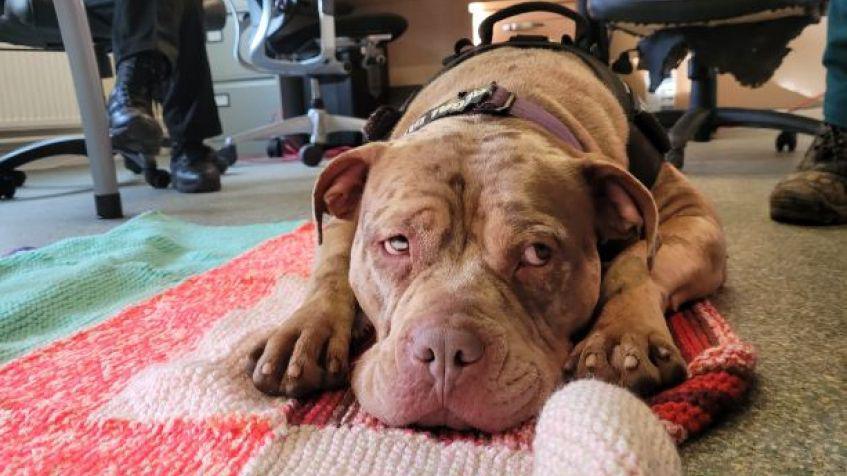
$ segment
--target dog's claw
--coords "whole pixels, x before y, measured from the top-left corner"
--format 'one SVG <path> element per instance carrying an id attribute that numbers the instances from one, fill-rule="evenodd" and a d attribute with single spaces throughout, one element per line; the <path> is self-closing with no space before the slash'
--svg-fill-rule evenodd
<path id="1" fill-rule="evenodd" d="M 274 371 L 272 363 L 268 362 L 266 362 L 262 367 L 260 372 L 264 375 L 271 375 Z"/>
<path id="2" fill-rule="evenodd" d="M 328 367 L 328 371 L 332 374 L 337 374 L 339 371 L 341 366 L 337 358 L 332 358 L 329 363 Z"/>
<path id="3" fill-rule="evenodd" d="M 658 355 L 661 359 L 666 360 L 670 357 L 671 353 L 670 352 L 667 348 L 663 347 L 658 347 L 657 350 Z"/>
<path id="4" fill-rule="evenodd" d="M 628 370 L 632 370 L 636 368 L 639 363 L 638 358 L 632 355 L 627 355 L 625 358 L 624 363 L 624 367 Z"/>
<path id="5" fill-rule="evenodd" d="M 597 362 L 597 355 L 595 354 L 591 354 L 586 357 L 585 362 L 585 367 L 590 370 L 592 370 L 596 368 Z"/>
<path id="6" fill-rule="evenodd" d="M 302 373 L 302 368 L 299 364 L 295 363 L 291 363 L 289 366 L 287 373 L 290 378 L 295 379 L 299 378 Z"/>

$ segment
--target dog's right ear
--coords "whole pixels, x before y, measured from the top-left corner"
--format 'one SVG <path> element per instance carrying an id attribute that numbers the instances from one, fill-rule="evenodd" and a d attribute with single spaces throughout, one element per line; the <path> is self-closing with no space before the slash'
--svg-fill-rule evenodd
<path id="1" fill-rule="evenodd" d="M 322 221 L 324 212 L 341 219 L 351 219 L 357 211 L 368 174 L 372 166 L 382 155 L 387 146 L 385 142 L 374 142 L 347 151 L 334 158 L 319 175 L 313 191 L 313 211 L 317 229 L 318 243 L 322 243 Z"/>

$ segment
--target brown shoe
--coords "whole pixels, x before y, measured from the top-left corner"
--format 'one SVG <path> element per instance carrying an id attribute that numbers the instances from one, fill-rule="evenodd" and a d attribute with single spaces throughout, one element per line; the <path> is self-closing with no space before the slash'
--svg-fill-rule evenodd
<path id="1" fill-rule="evenodd" d="M 827 124 L 818 135 L 795 172 L 777 184 L 770 197 L 770 210 L 771 218 L 777 221 L 789 223 L 827 225 L 847 223 L 847 130 Z"/>

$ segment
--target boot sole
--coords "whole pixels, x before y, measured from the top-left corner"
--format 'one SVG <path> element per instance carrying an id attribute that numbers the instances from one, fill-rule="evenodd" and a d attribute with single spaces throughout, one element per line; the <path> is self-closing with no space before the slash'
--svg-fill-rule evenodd
<path id="1" fill-rule="evenodd" d="M 206 180 L 196 184 L 190 184 L 180 183 L 174 179 L 173 185 L 176 190 L 182 193 L 207 193 L 216 192 L 221 189 L 221 182 L 219 176 L 218 178 Z"/>
<path id="2" fill-rule="evenodd" d="M 812 225 L 833 225 L 847 223 L 847 217 L 840 216 L 839 214 L 820 202 L 810 202 L 796 199 L 780 198 L 771 198 L 770 215 L 773 220 L 780 222 L 793 224 Z"/>
<path id="3" fill-rule="evenodd" d="M 153 156 L 158 155 L 163 141 L 163 132 L 157 123 L 151 123 L 147 121 L 133 120 L 124 126 L 119 128 L 114 128 L 110 129 L 112 146 L 114 150 Z"/>

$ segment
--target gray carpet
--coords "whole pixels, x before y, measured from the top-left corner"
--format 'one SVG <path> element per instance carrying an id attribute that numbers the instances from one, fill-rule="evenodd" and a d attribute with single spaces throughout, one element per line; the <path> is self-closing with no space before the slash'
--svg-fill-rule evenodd
<path id="1" fill-rule="evenodd" d="M 809 142 L 802 138 L 797 154 L 780 156 L 773 151 L 773 132 L 738 131 L 723 132 L 717 141 L 690 146 L 685 171 L 715 203 L 724 222 L 729 239 L 729 280 L 714 301 L 741 335 L 756 346 L 760 356 L 757 386 L 747 404 L 705 435 L 686 444 L 681 451 L 689 474 L 847 474 L 847 312 L 843 306 L 847 291 L 847 228 L 801 228 L 772 223 L 767 216 L 767 196 L 779 177 L 790 170 Z M 248 223 L 307 217 L 309 209 L 310 171 L 297 166 L 258 162 L 237 165 L 225 180 L 223 193 L 200 196 L 184 196 L 171 191 L 156 191 L 124 174 L 129 183 L 122 188 L 125 208 L 130 216 L 151 208 L 187 220 L 210 224 Z M 104 231 L 119 222 L 94 219 L 91 195 L 77 190 L 87 182 L 84 168 L 32 173 L 29 187 L 21 191 L 21 200 L 0 204 L 0 251 L 23 245 L 39 246 L 64 237 Z"/>

